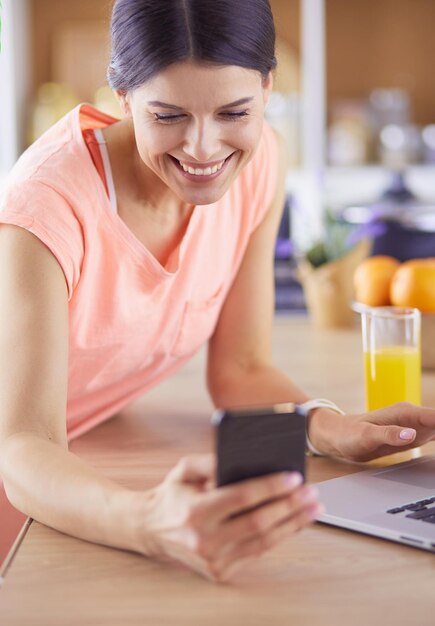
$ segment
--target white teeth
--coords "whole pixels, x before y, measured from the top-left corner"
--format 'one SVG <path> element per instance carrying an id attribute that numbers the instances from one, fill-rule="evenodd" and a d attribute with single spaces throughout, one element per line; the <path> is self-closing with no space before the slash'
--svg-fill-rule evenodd
<path id="1" fill-rule="evenodd" d="M 204 168 L 193 168 L 187 165 L 180 161 L 179 162 L 184 171 L 194 175 L 201 176 L 208 176 L 215 173 L 220 170 L 223 166 L 225 161 L 221 161 L 221 162 L 211 167 Z"/>

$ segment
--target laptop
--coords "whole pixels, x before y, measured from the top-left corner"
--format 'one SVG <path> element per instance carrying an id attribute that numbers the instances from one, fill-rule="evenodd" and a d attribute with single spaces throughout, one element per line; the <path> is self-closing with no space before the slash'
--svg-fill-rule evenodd
<path id="1" fill-rule="evenodd" d="M 319 491 L 319 499 L 327 510 L 317 518 L 319 522 L 379 537 L 435 552 L 435 454 L 387 467 L 372 469 L 318 483 L 316 487 Z"/>

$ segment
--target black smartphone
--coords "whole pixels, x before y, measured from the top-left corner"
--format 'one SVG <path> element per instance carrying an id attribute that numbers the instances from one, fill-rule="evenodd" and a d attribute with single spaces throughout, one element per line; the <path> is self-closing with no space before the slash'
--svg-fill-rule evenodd
<path id="1" fill-rule="evenodd" d="M 305 417 L 298 410 L 297 405 L 286 403 L 265 407 L 254 407 L 243 409 L 217 409 L 212 416 L 212 422 L 216 429 L 217 485 L 221 486 L 247 479 L 266 475 L 271 473 L 296 471 L 305 476 Z"/>

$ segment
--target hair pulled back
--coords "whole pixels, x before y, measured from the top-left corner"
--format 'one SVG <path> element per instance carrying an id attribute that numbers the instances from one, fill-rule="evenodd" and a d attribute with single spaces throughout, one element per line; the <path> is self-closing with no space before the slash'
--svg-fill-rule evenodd
<path id="1" fill-rule="evenodd" d="M 264 78 L 276 67 L 275 48 L 275 30 L 269 0 L 116 0 L 113 7 L 111 24 L 112 46 L 111 60 L 108 70 L 109 83 L 113 90 L 127 91 L 135 89 L 172 63 L 188 60 L 223 65 L 235 65 L 259 71 Z"/>

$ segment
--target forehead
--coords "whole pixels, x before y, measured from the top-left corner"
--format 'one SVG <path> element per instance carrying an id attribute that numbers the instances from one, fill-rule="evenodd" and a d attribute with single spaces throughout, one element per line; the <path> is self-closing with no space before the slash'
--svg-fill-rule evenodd
<path id="1" fill-rule="evenodd" d="M 198 108 L 214 106 L 218 107 L 245 97 L 256 97 L 261 93 L 262 83 L 262 77 L 258 71 L 232 65 L 224 66 L 209 64 L 201 64 L 189 61 L 172 64 L 156 75 L 135 91 L 134 96 L 143 101 L 157 100 L 184 108 L 188 108 L 193 105 Z"/>

